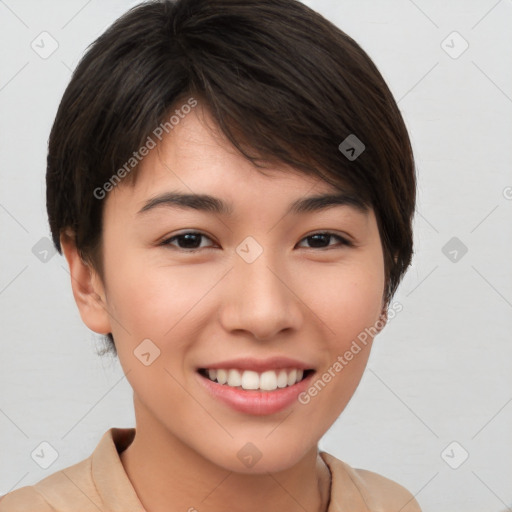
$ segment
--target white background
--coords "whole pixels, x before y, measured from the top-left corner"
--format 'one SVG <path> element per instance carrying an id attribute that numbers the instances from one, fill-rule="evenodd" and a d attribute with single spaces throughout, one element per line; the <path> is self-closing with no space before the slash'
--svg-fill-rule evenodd
<path id="1" fill-rule="evenodd" d="M 396 295 L 403 308 L 376 339 L 367 370 L 351 402 L 319 446 L 355 467 L 370 469 L 397 481 L 413 492 L 424 511 L 506 511 L 512 507 L 512 163 L 512 0 L 415 0 L 312 0 L 307 3 L 353 37 L 372 57 L 394 94 L 409 129 L 417 162 L 419 196 L 415 224 L 415 259 Z M 137 2 L 122 0 L 59 1 L 0 0 L 0 305 L 1 327 L 0 391 L 0 495 L 38 480 L 87 457 L 110 426 L 134 427 L 132 392 L 117 361 L 96 355 L 100 339 L 82 324 L 73 299 L 65 259 L 57 254 L 43 264 L 31 250 L 42 237 L 49 237 L 45 205 L 45 174 L 47 138 L 62 95 L 76 64 L 88 45 L 120 15 Z M 44 440 L 56 448 L 59 458 L 47 469 L 40 468 L 29 455 Z M 30 46 L 43 30 L 49 32 L 60 46 L 44 60 Z M 442 249 L 453 236 L 467 247 L 467 253 L 451 262 Z M 457 469 L 452 469 L 440 455 L 453 440 L 445 458 L 456 466 L 466 450 L 470 457 Z M 470 47 L 455 59 L 464 42 L 451 32 L 457 31 Z"/>

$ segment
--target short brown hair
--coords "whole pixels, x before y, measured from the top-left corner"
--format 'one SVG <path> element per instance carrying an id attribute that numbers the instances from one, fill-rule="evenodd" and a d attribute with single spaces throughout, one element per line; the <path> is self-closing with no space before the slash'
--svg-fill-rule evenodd
<path id="1" fill-rule="evenodd" d="M 261 170 L 266 162 L 283 163 L 352 193 L 375 211 L 384 252 L 386 280 L 385 301 L 389 303 L 411 261 L 413 252 L 412 225 L 416 195 L 415 165 L 408 133 L 397 105 L 382 76 L 368 55 L 355 41 L 329 21 L 297 0 L 164 0 L 145 2 L 131 9 L 106 30 L 90 47 L 78 65 L 63 96 L 50 134 L 47 164 L 47 209 L 54 244 L 60 253 L 60 232 L 68 227 L 74 231 L 78 250 L 101 273 L 102 202 L 93 192 L 108 181 L 166 118 L 179 101 L 188 96 L 201 100 L 229 141 Z M 356 159 L 350 159 L 338 147 L 348 136 L 355 136 L 365 145 L 364 150 Z M 117 351 L 110 333 L 111 350 Z M 136 176 L 136 166 L 126 180 Z"/>

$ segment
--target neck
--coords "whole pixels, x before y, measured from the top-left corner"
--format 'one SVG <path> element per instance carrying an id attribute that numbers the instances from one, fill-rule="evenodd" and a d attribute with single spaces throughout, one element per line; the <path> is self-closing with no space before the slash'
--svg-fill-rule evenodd
<path id="1" fill-rule="evenodd" d="M 180 441 L 159 422 L 140 423 L 137 416 L 136 434 L 132 443 L 120 455 L 121 462 L 146 512 L 196 512 L 207 509 L 211 512 L 225 512 L 229 507 L 248 512 L 282 512 L 327 511 L 330 494 L 330 472 L 314 446 L 306 455 L 293 466 L 285 470 L 272 473 L 268 472 L 258 474 L 232 472 L 213 463 Z"/>

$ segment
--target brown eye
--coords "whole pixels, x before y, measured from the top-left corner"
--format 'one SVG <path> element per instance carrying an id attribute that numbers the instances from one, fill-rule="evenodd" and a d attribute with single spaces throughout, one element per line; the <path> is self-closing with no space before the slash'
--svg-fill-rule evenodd
<path id="1" fill-rule="evenodd" d="M 332 238 L 338 240 L 339 244 L 333 244 L 336 246 L 352 246 L 352 243 L 347 240 L 339 235 L 334 233 L 326 232 L 320 232 L 307 236 L 302 240 L 307 240 L 311 247 L 312 248 L 319 248 L 321 249 L 330 247 L 334 245 L 329 243 Z"/>
<path id="2" fill-rule="evenodd" d="M 167 246 L 171 246 L 188 252 L 192 252 L 201 248 L 205 248 L 205 246 L 201 246 L 201 239 L 206 239 L 211 240 L 210 238 L 203 234 L 199 232 L 194 232 L 186 232 L 169 238 L 162 241 L 160 245 Z M 177 248 L 174 243 L 175 242 L 177 243 Z"/>

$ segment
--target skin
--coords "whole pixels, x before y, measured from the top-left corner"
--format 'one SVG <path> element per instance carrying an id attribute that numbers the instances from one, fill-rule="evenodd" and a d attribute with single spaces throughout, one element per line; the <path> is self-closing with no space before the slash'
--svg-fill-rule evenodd
<path id="1" fill-rule="evenodd" d="M 63 233 L 60 240 L 70 268 L 74 296 L 85 324 L 96 333 L 113 333 L 121 365 L 133 389 L 136 424 L 135 440 L 119 457 L 145 509 L 152 512 L 198 510 L 221 512 L 227 509 L 245 511 L 322 511 L 328 507 L 331 474 L 318 453 L 318 441 L 340 415 L 359 384 L 370 353 L 371 341 L 306 406 L 297 402 L 280 413 L 264 416 L 245 415 L 212 398 L 199 383 L 196 368 L 207 363 L 245 356 L 260 358 L 282 355 L 306 360 L 321 375 L 348 349 L 356 336 L 381 318 L 385 280 L 383 252 L 375 215 L 371 208 L 366 215 L 349 206 L 337 206 L 318 212 L 284 215 L 289 203 L 304 196 L 336 191 L 327 183 L 282 165 L 273 167 L 263 176 L 215 130 L 208 112 L 198 105 L 141 163 L 135 184 L 120 183 L 105 199 L 102 241 L 104 279 L 78 256 L 71 232 Z M 232 203 L 234 212 L 231 216 L 161 206 L 139 214 L 145 203 L 156 195 L 175 189 L 189 193 L 207 193 Z M 252 236 L 264 250 L 250 265 L 236 253 L 236 247 L 248 236 Z M 147 367 L 133 353 L 142 340 L 150 338 L 161 354 Z M 249 441 L 263 454 L 252 468 L 244 467 L 236 453 Z M 192 252 L 181 238 L 162 246 L 161 241 L 188 231 L 200 231 L 206 237 L 196 237 L 198 252 Z M 354 247 L 341 244 L 335 237 L 326 237 L 315 245 L 308 236 L 328 229 L 354 242 Z"/>

